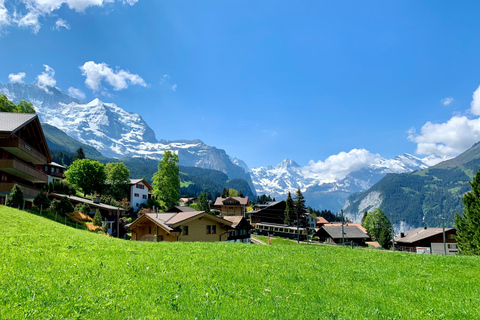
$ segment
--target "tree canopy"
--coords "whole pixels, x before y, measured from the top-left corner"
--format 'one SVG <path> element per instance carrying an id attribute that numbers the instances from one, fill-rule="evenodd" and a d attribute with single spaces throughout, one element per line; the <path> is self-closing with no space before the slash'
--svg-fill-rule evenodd
<path id="1" fill-rule="evenodd" d="M 12 207 L 17 208 L 22 208 L 24 200 L 24 195 L 22 190 L 19 185 L 15 184 L 12 189 L 8 198 L 6 205 Z"/>
<path id="2" fill-rule="evenodd" d="M 105 166 L 97 160 L 81 159 L 73 162 L 65 173 L 67 181 L 77 186 L 83 190 L 84 195 L 93 193 L 102 189 L 102 188 L 105 183 L 106 177 Z"/>
<path id="3" fill-rule="evenodd" d="M 76 151 L 76 153 L 73 160 L 75 161 L 76 160 L 86 159 L 86 157 L 84 151 L 82 147 L 79 147 Z"/>
<path id="4" fill-rule="evenodd" d="M 113 185 L 125 184 L 129 184 L 130 178 L 129 180 L 130 172 L 126 166 L 123 162 L 114 162 L 112 163 L 107 163 L 105 166 L 106 178 L 106 182 L 107 182 Z"/>
<path id="5" fill-rule="evenodd" d="M 470 183 L 472 190 L 468 192 L 463 196 L 462 201 L 464 205 L 464 210 L 463 217 L 456 213 L 454 223 L 457 230 L 456 240 L 460 253 L 468 255 L 480 255 L 480 169 Z"/>
<path id="6" fill-rule="evenodd" d="M 158 170 L 153 177 L 153 193 L 158 199 L 165 209 L 174 206 L 178 203 L 180 196 L 180 183 L 178 161 L 178 155 L 168 149 L 164 151 L 162 159 L 158 163 Z"/>
<path id="7" fill-rule="evenodd" d="M 293 216 L 296 214 L 295 212 L 293 200 L 289 191 L 288 194 L 286 201 L 286 207 L 284 213 L 284 223 L 287 225 L 293 225 L 293 223 L 295 219 Z"/>
<path id="8" fill-rule="evenodd" d="M 0 94 L 0 112 L 4 112 L 25 113 L 35 113 L 35 109 L 34 109 L 32 104 L 29 102 L 22 100 L 16 105 L 7 98 L 4 94 Z"/>
<path id="9" fill-rule="evenodd" d="M 390 242 L 391 236 L 393 231 L 392 229 L 392 225 L 387 216 L 383 213 L 381 209 L 376 209 L 366 215 L 363 226 L 371 236 L 373 240 L 377 241 L 382 247 L 386 248 Z"/>
<path id="10" fill-rule="evenodd" d="M 308 225 L 306 217 L 307 210 L 304 197 L 300 189 L 300 187 L 299 186 L 296 192 L 294 202 L 296 219 L 298 219 L 298 221 L 299 227 L 306 228 Z"/>

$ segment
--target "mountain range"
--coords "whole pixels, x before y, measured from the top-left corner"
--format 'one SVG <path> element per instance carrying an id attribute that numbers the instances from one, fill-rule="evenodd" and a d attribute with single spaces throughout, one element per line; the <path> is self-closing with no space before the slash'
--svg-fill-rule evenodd
<path id="1" fill-rule="evenodd" d="M 455 213 L 463 214 L 462 196 L 471 189 L 469 182 L 480 168 L 480 141 L 465 152 L 454 158 L 425 169 L 409 173 L 397 174 L 388 174 L 377 183 L 367 190 L 349 196 L 343 208 L 346 216 L 353 220 L 358 221 L 362 218 L 364 212 L 379 208 L 390 217 L 391 213 L 394 221 L 396 230 L 402 231 L 421 226 L 434 227 L 441 227 L 444 217 L 447 226 L 452 227 Z"/>
<path id="2" fill-rule="evenodd" d="M 285 199 L 288 192 L 294 194 L 299 186 L 304 195 L 308 206 L 318 209 L 326 209 L 336 212 L 341 209 L 350 194 L 367 190 L 371 187 L 388 173 L 403 173 L 428 168 L 430 164 L 443 160 L 443 158 L 430 157 L 422 159 L 416 157 L 409 154 L 404 154 L 391 159 L 387 159 L 380 157 L 376 157 L 375 160 L 363 168 L 351 172 L 344 176 L 334 178 L 326 177 L 324 173 L 317 173 L 309 166 L 300 166 L 294 160 L 286 159 L 275 166 L 252 168 L 250 171 L 257 194 L 267 194 L 278 199 Z"/>
<path id="3" fill-rule="evenodd" d="M 245 169 L 233 163 L 225 151 L 205 144 L 200 140 L 177 140 L 173 141 L 157 140 L 153 131 L 139 114 L 129 112 L 112 103 L 105 103 L 96 98 L 88 104 L 70 96 L 59 88 L 53 87 L 41 88 L 35 84 L 14 83 L 4 85 L 0 83 L 0 91 L 16 104 L 21 100 L 31 101 L 42 122 L 54 127 L 66 133 L 70 137 L 97 150 L 103 156 L 107 158 L 140 158 L 156 160 L 160 159 L 164 150 L 168 149 L 177 152 L 179 159 L 179 165 L 217 170 L 227 174 L 229 179 L 243 179 L 247 181 L 251 189 L 255 193 L 253 184 L 249 174 Z M 51 132 L 56 130 L 49 128 Z"/>

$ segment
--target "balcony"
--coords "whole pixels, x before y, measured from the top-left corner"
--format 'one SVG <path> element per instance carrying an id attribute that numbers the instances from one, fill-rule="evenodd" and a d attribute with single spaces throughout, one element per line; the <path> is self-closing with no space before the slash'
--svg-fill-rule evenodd
<path id="1" fill-rule="evenodd" d="M 18 160 L 12 159 L 0 159 L 0 171 L 2 171 L 19 178 L 36 183 L 48 183 L 48 176 L 42 172 L 37 170 Z"/>
<path id="2" fill-rule="evenodd" d="M 26 199 L 31 199 L 38 195 L 39 191 L 33 188 L 20 184 L 17 183 L 21 188 L 23 192 Z M 0 194 L 6 194 L 10 193 L 10 192 L 15 184 L 16 183 L 0 183 Z"/>
<path id="3" fill-rule="evenodd" d="M 19 158 L 25 160 L 23 161 L 30 162 L 36 164 L 43 164 L 47 163 L 47 159 L 45 155 L 44 155 L 21 139 L 17 138 L 15 139 L 0 139 L 0 148 L 3 149 Z"/>

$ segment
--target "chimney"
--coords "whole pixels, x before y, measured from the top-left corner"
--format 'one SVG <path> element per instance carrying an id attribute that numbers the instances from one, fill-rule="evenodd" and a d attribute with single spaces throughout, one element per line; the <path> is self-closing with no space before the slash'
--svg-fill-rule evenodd
<path id="1" fill-rule="evenodd" d="M 93 199 L 93 201 L 95 204 L 99 204 L 100 202 L 100 197 L 99 196 L 95 196 Z"/>
<path id="2" fill-rule="evenodd" d="M 402 238 L 406 236 L 405 235 L 402 231 L 402 233 L 400 233 L 400 237 Z"/>

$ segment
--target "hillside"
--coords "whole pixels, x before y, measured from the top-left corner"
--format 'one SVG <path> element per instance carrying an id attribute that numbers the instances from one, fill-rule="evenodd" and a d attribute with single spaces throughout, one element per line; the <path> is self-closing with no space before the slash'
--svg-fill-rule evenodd
<path id="1" fill-rule="evenodd" d="M 246 319 L 393 318 L 472 319 L 480 317 L 478 289 L 479 285 L 480 261 L 478 257 L 428 256 L 311 245 L 268 246 L 227 243 L 153 243 L 124 241 L 70 228 L 35 215 L 9 208 L 0 205 L 0 219 L 6 222 L 0 235 L 2 263 L 0 263 L 0 316 L 4 319 L 34 318 L 41 319 L 77 318 L 84 319 L 226 319 Z"/>
<path id="2" fill-rule="evenodd" d="M 348 216 L 358 221 L 362 216 L 364 211 L 380 207 L 388 215 L 393 214 L 395 224 L 397 229 L 403 230 L 420 226 L 441 227 L 442 223 L 442 217 L 445 217 L 447 227 L 452 227 L 455 213 L 463 214 L 463 204 L 461 200 L 462 195 L 470 190 L 469 182 L 480 168 L 480 144 L 478 143 L 455 158 L 442 162 L 432 167 L 411 173 L 397 174 L 389 174 L 367 191 L 351 195 L 348 199 L 343 209 Z"/>

